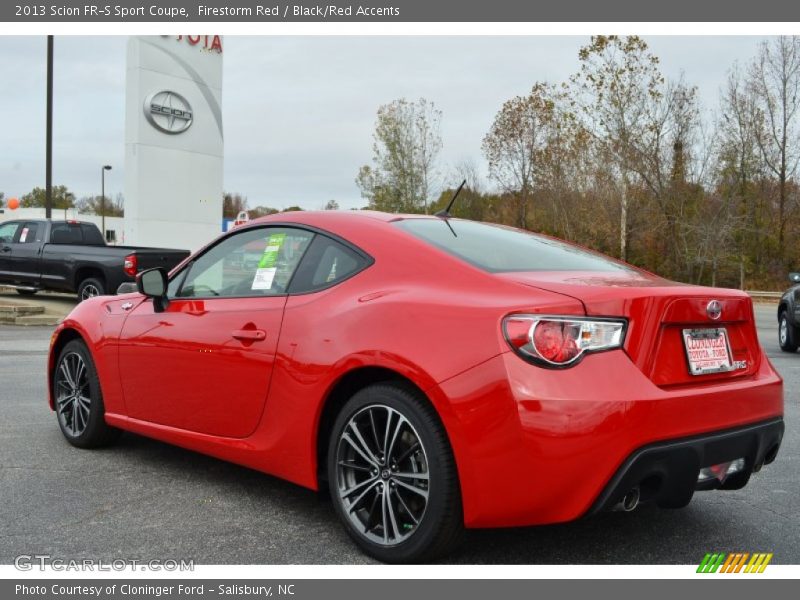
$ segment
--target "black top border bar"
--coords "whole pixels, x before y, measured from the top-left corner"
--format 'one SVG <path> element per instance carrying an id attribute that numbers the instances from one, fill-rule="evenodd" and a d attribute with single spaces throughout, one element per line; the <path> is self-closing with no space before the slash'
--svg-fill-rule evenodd
<path id="1" fill-rule="evenodd" d="M 56 23 L 61 22 L 175 22 L 523 22 L 800 22 L 800 3 L 781 0 L 673 0 L 668 2 L 639 0 L 371 0 L 323 2 L 267 0 L 112 0 L 108 4 L 89 0 L 60 0 L 56 2 L 21 0 L 1 0 L 0 5 L 0 22 Z"/>

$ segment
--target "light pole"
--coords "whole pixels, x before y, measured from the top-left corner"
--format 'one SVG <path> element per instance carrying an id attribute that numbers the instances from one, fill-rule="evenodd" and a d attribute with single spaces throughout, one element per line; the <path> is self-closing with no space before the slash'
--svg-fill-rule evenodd
<path id="1" fill-rule="evenodd" d="M 53 111 L 53 49 L 54 43 L 52 35 L 47 35 L 47 65 L 46 88 L 46 176 L 45 213 L 46 219 L 50 219 L 52 215 L 52 147 Z"/>
<path id="2" fill-rule="evenodd" d="M 101 226 L 102 234 L 104 241 L 106 240 L 105 219 L 105 186 L 104 188 L 105 172 L 109 171 L 113 168 L 109 165 L 104 165 L 101 170 L 101 221 L 102 225 Z"/>

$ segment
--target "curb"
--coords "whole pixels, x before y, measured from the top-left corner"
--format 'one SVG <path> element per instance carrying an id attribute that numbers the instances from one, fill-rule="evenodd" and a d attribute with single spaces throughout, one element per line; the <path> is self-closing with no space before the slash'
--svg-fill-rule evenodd
<path id="1" fill-rule="evenodd" d="M 51 315 L 45 315 L 45 309 L 43 306 L 29 305 L 20 305 L 0 304 L 0 324 L 7 324 L 27 326 L 36 325 L 56 325 L 61 319 Z"/>

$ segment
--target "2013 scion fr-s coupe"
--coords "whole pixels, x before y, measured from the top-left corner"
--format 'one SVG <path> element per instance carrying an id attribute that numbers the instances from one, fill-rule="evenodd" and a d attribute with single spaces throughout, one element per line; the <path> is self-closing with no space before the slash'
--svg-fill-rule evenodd
<path id="1" fill-rule="evenodd" d="M 665 507 L 685 507 L 696 490 L 742 488 L 754 472 L 775 459 L 784 430 L 782 381 L 759 346 L 750 299 L 740 291 L 677 284 L 574 245 L 512 228 L 440 216 L 394 215 L 364 211 L 277 214 L 237 227 L 184 261 L 169 274 L 157 268 L 138 274 L 138 293 L 92 298 L 78 305 L 53 333 L 49 361 L 50 405 L 68 442 L 84 449 L 110 443 L 125 429 L 269 473 L 313 489 L 328 489 L 345 530 L 366 553 L 388 562 L 431 560 L 455 547 L 464 529 L 566 522 L 612 508 L 634 509 L 641 500 Z"/>

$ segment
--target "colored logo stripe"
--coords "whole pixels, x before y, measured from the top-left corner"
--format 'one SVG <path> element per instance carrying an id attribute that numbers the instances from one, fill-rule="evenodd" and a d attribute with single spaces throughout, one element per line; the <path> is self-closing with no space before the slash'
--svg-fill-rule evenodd
<path id="1" fill-rule="evenodd" d="M 713 554 L 707 553 L 701 562 L 697 570 L 698 573 L 715 573 L 726 557 L 725 553 L 715 553 Z"/>
<path id="2" fill-rule="evenodd" d="M 724 553 L 707 553 L 698 567 L 696 572 L 701 573 L 763 573 L 767 566 L 773 558 L 773 553 L 737 553 L 728 554 Z"/>

